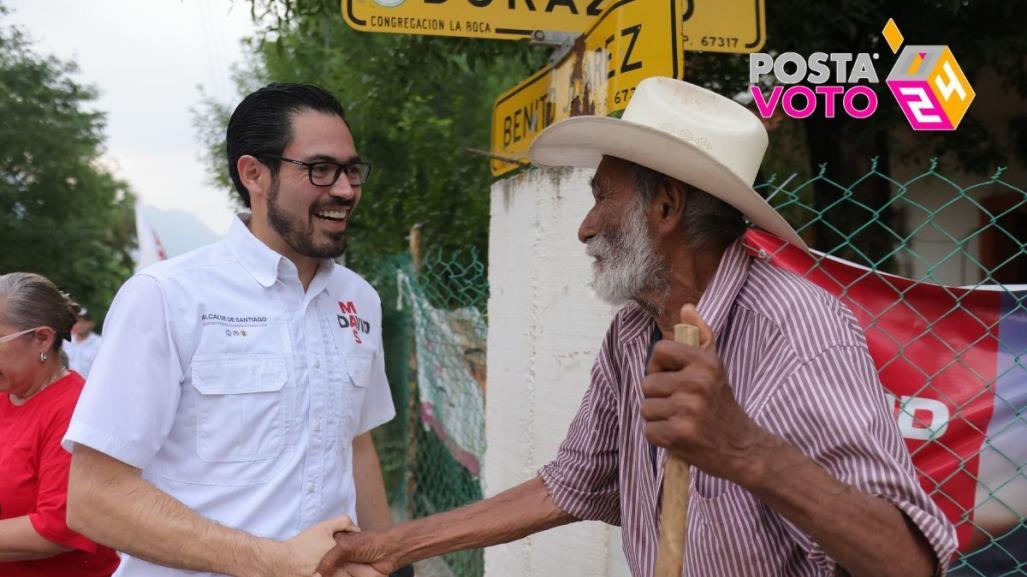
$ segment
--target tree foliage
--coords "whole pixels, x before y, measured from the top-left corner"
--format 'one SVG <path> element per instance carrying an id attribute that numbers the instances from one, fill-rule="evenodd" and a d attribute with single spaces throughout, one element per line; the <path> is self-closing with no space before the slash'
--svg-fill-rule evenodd
<path id="1" fill-rule="evenodd" d="M 487 158 L 469 153 L 468 148 L 488 150 L 492 102 L 501 93 L 543 63 L 547 51 L 523 44 L 453 38 L 361 33 L 348 28 L 342 20 L 338 2 L 326 0 L 299 3 L 257 0 L 250 2 L 254 17 L 264 23 L 264 30 L 249 42 L 252 61 L 236 75 L 240 91 L 246 93 L 269 81 L 315 82 L 332 91 L 342 102 L 360 154 L 374 166 L 352 224 L 347 259 L 358 266 L 405 249 L 409 228 L 421 224 L 426 249 L 446 251 L 473 245 L 484 251 L 487 239 L 490 176 Z M 223 137 L 229 109 L 211 100 L 197 113 L 197 124 L 209 145 L 211 162 L 221 183 L 227 184 Z"/>
<path id="2" fill-rule="evenodd" d="M 118 287 L 132 272 L 132 262 L 128 252 L 134 243 L 132 208 L 133 198 L 127 186 L 99 165 L 103 139 L 104 115 L 87 109 L 96 93 L 74 81 L 75 64 L 36 54 L 22 31 L 16 27 L 0 27 L 0 208 L 0 272 L 29 271 L 44 274 L 78 301 L 102 316 Z M 7 12 L 0 4 L 0 19 Z"/>
<path id="3" fill-rule="evenodd" d="M 427 245 L 444 249 L 467 245 L 483 247 L 487 234 L 489 176 L 485 159 L 467 155 L 467 147 L 487 148 L 491 104 L 497 95 L 542 65 L 547 50 L 511 42 L 354 32 L 343 24 L 338 2 L 327 0 L 246 0 L 254 18 L 263 28 L 251 41 L 253 61 L 239 77 L 241 87 L 250 89 L 270 79 L 313 81 L 325 85 L 344 100 L 361 152 L 376 165 L 353 229 L 353 254 L 357 259 L 402 250 L 405 231 L 414 223 L 423 223 Z M 767 3 L 767 52 L 879 52 L 878 113 L 866 120 L 815 117 L 773 125 L 766 172 L 785 171 L 808 176 L 827 166 L 826 176 L 846 186 L 865 174 L 876 157 L 880 171 L 888 173 L 891 163 L 940 156 L 948 167 L 985 174 L 998 166 L 1027 160 L 1006 131 L 986 130 L 979 115 L 987 106 L 979 99 L 955 133 L 911 133 L 900 141 L 893 137 L 906 123 L 883 83 L 893 57 L 880 35 L 887 17 L 896 18 L 908 44 L 949 44 L 973 83 L 984 73 L 998 75 L 1007 90 L 1027 95 L 1027 68 L 1023 64 L 1027 38 L 1021 31 L 1025 8 L 1023 3 L 973 0 L 843 0 L 833 3 L 810 3 L 803 0 L 777 0 Z M 684 59 L 688 80 L 726 94 L 745 93 L 749 82 L 747 55 L 688 53 Z M 844 242 L 849 234 L 865 224 L 864 212 L 837 210 L 830 215 L 834 228 L 821 226 L 809 240 L 826 251 Z M 222 175 L 224 110 L 212 102 L 200 119 Z M 885 206 L 892 192 L 885 181 L 870 181 L 855 190 L 855 199 L 871 208 Z M 852 239 L 874 260 L 890 253 L 892 238 L 869 231 Z M 825 208 L 837 199 L 838 189 L 817 184 L 811 203 Z M 883 225 L 894 226 L 889 208 L 878 213 Z"/>

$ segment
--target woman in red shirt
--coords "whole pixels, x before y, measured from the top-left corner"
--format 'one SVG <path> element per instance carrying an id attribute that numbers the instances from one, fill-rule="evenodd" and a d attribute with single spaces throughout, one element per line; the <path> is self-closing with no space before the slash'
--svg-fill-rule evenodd
<path id="1" fill-rule="evenodd" d="M 61 343 L 68 338 L 80 308 L 43 276 L 27 273 L 12 273 L 0 276 L 0 575 L 7 577 L 33 576 L 108 577 L 120 563 L 115 552 L 71 531 L 66 524 L 66 498 L 70 456 L 60 445 L 84 382 L 80 375 L 65 368 L 61 360 Z"/>

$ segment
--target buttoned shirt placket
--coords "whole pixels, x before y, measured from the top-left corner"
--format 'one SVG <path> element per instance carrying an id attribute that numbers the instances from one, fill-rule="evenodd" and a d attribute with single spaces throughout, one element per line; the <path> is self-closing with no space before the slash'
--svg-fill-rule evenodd
<path id="1" fill-rule="evenodd" d="M 301 495 L 300 526 L 311 526 L 320 519 L 325 505 L 325 468 L 330 461 L 330 443 L 327 412 L 331 407 L 331 389 L 327 369 L 330 358 L 329 349 L 334 343 L 325 308 L 327 282 L 331 268 L 322 265 L 304 293 L 293 264 L 283 259 L 279 264 L 281 295 L 286 311 L 293 348 L 297 390 L 296 403 L 308 410 L 296 412 L 298 426 L 305 428 L 310 437 L 303 467 Z"/>

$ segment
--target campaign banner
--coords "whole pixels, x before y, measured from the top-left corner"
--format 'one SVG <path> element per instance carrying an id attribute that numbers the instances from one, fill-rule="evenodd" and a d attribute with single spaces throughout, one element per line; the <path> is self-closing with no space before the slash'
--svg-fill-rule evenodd
<path id="1" fill-rule="evenodd" d="M 411 304 L 414 310 L 417 387 L 421 422 L 425 429 L 433 431 L 455 460 L 475 476 L 480 475 L 485 449 L 485 395 L 484 388 L 485 378 L 483 362 L 473 352 L 484 350 L 487 327 L 482 314 L 473 307 L 445 310 L 434 307 L 416 285 L 416 280 L 401 271 L 397 277 L 402 301 Z"/>
<path id="2" fill-rule="evenodd" d="M 135 272 L 155 263 L 167 259 L 167 254 L 157 232 L 150 224 L 144 213 L 142 206 L 137 202 L 134 209 L 138 248 L 135 257 Z"/>
<path id="3" fill-rule="evenodd" d="M 841 299 L 853 312 L 863 328 L 871 354 L 924 487 L 957 528 L 961 552 L 970 551 L 1018 526 L 1021 518 L 1027 516 L 1027 479 L 1021 471 L 1027 460 L 1027 337 L 1027 289 L 997 285 L 962 288 L 937 285 L 879 272 L 820 253 L 809 254 L 763 231 L 749 230 L 744 241 L 754 255 L 808 279 Z"/>

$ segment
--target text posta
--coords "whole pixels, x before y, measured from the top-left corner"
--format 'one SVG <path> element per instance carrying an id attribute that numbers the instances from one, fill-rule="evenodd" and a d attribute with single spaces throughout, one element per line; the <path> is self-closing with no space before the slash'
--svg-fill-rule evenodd
<path id="1" fill-rule="evenodd" d="M 873 63 L 876 56 L 868 53 L 836 53 L 814 52 L 807 57 L 794 52 L 786 52 L 776 56 L 765 53 L 750 53 L 749 72 L 750 91 L 761 118 L 771 118 L 779 107 L 789 116 L 800 119 L 809 117 L 822 108 L 824 117 L 833 118 L 839 113 L 839 109 L 852 118 L 860 119 L 869 117 L 877 110 L 878 98 L 873 89 L 865 84 L 879 82 Z M 760 88 L 761 79 L 771 74 L 776 81 L 767 95 Z"/>

